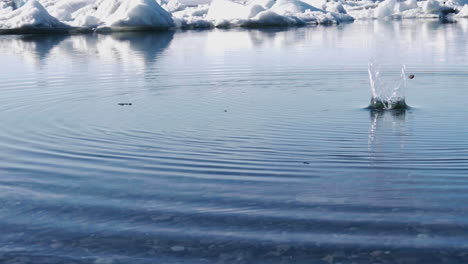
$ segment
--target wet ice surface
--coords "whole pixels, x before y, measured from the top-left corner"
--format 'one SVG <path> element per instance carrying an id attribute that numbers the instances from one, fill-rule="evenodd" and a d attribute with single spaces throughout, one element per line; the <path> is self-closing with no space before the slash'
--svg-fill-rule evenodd
<path id="1" fill-rule="evenodd" d="M 157 33 L 123 33 L 106 35 L 0 36 L 0 149 L 0 263 L 211 263 L 462 263 L 467 261 L 468 231 L 467 185 L 468 155 L 466 92 L 468 60 L 466 41 L 468 26 L 465 22 L 445 24 L 434 21 L 411 21 L 385 22 L 373 21 L 326 27 L 256 30 L 222 30 Z M 379 63 L 382 76 L 399 75 L 402 64 L 416 78 L 407 81 L 405 96 L 412 109 L 400 111 L 372 111 L 365 109 L 371 97 L 368 70 L 369 60 Z"/>

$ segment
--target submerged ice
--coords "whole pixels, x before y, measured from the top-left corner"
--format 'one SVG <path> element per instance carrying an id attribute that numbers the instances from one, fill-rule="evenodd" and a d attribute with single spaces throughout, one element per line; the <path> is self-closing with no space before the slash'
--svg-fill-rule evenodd
<path id="1" fill-rule="evenodd" d="M 292 26 L 310 24 L 325 24 L 347 22 L 357 19 L 389 19 L 412 18 L 435 18 L 442 17 L 452 19 L 464 18 L 468 17 L 468 0 L 406 0 L 402 1 L 396 0 L 373 1 L 367 0 L 350 1 L 342 0 L 212 0 L 210 4 L 186 5 L 176 0 L 0 0 L 0 30 L 11 30 L 26 28 L 54 29 L 113 30 L 128 30 L 146 28 L 162 29 L 177 28 L 192 28 L 235 27 Z"/>

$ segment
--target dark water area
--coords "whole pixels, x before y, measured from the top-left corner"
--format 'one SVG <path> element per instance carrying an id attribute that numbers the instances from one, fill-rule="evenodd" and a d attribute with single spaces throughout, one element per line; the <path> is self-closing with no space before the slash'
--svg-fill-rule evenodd
<path id="1" fill-rule="evenodd" d="M 344 25 L 295 28 L 246 30 L 241 29 L 156 33 L 120 33 L 105 35 L 0 36 L 0 263 L 468 263 L 468 71 L 468 21 L 446 24 L 430 20 L 404 20 L 392 22 L 367 21 Z M 407 81 L 405 93 L 409 110 L 379 111 L 366 109 L 371 97 L 368 69 L 370 59 L 382 66 L 382 78 L 399 74 L 402 64 L 415 78 Z"/>

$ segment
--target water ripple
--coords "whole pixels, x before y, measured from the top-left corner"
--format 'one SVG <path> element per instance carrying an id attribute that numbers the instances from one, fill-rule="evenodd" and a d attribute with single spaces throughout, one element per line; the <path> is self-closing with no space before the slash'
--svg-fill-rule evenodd
<path id="1" fill-rule="evenodd" d="M 417 77 L 408 85 L 407 98 L 411 108 L 402 112 L 363 110 L 370 97 L 367 70 L 368 47 L 364 45 L 344 45 L 365 38 L 359 30 L 373 27 L 373 23 L 330 27 L 272 31 L 212 31 L 162 34 L 136 33 L 58 37 L 1 37 L 0 129 L 0 263 L 155 263 L 256 263 L 448 263 L 467 262 L 468 232 L 467 185 L 468 157 L 467 124 L 465 107 L 466 59 L 445 56 L 448 50 L 434 50 L 422 56 L 415 43 L 431 37 L 427 32 L 444 32 L 445 28 L 423 23 L 427 28 L 398 21 L 383 27 L 391 37 L 395 30 L 419 33 L 422 40 L 412 40 L 407 56 L 407 70 Z M 262 45 L 242 44 L 207 48 L 209 37 L 220 35 L 255 37 Z M 460 52 L 467 49 L 456 35 L 445 35 L 444 43 Z M 328 45 L 318 36 L 333 36 L 341 50 Z M 396 37 L 388 44 L 389 54 L 404 41 Z M 390 58 L 389 66 L 400 65 L 399 54 Z M 463 33 L 461 25 L 446 25 L 451 30 Z M 289 46 L 292 32 L 299 46 Z"/>

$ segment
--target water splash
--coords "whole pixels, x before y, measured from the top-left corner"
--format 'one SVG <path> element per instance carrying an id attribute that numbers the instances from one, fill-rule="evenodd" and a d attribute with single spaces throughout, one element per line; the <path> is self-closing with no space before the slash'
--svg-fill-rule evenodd
<path id="1" fill-rule="evenodd" d="M 405 65 L 402 64 L 400 74 L 395 81 L 395 77 L 381 76 L 380 65 L 375 64 L 374 62 L 370 62 L 368 68 L 369 77 L 372 95 L 371 101 L 369 107 L 370 109 L 385 110 L 400 109 L 404 109 L 409 108 L 405 101 L 406 77 L 405 69 Z"/>

